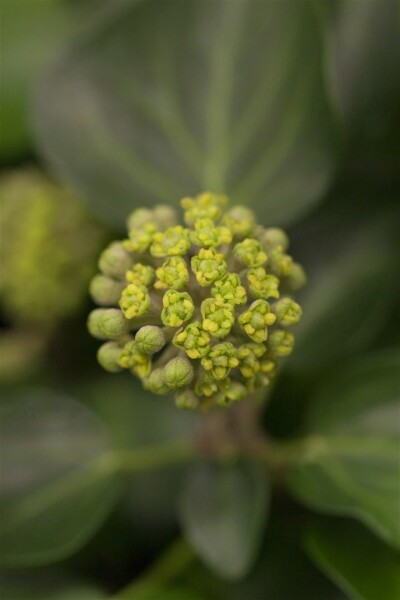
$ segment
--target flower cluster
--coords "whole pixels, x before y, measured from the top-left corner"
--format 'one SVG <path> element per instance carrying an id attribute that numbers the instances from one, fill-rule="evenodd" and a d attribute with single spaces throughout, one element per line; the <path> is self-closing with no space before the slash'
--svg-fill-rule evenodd
<path id="1" fill-rule="evenodd" d="M 85 301 L 88 286 L 96 261 L 96 256 L 104 240 L 104 232 L 90 218 L 79 201 L 69 191 L 50 180 L 41 172 L 31 169 L 22 169 L 4 173 L 0 180 L 0 195 L 1 199 L 0 222 L 1 235 L 0 254 L 1 273 L 0 298 L 3 310 L 10 321 L 42 331 L 52 330 L 60 320 L 74 315 Z M 98 291 L 99 304 L 106 306 L 112 305 L 122 292 L 120 284 L 100 276 L 93 280 L 93 288 Z"/>
<path id="2" fill-rule="evenodd" d="M 174 210 L 167 206 L 136 210 L 128 217 L 128 239 L 110 244 L 99 258 L 100 273 L 94 277 L 90 288 L 93 300 L 101 306 L 90 314 L 88 324 L 90 334 L 106 342 L 98 350 L 98 361 L 109 373 L 126 369 L 141 379 L 145 388 L 157 394 L 175 393 L 176 404 L 182 408 L 208 408 L 215 405 L 224 406 L 242 399 L 269 384 L 275 373 L 280 359 L 290 354 L 294 344 L 293 334 L 285 328 L 295 325 L 301 319 L 301 308 L 291 295 L 305 283 L 304 270 L 287 254 L 288 240 L 282 229 L 257 226 L 252 210 L 238 205 L 226 211 L 227 197 L 204 192 L 195 198 L 184 198 L 181 202 L 186 226 L 180 224 Z"/>

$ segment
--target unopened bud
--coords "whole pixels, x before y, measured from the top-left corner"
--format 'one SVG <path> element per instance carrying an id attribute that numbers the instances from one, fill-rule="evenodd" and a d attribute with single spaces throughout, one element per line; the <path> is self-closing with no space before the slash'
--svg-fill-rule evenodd
<path id="1" fill-rule="evenodd" d="M 93 278 L 90 284 L 90 294 L 94 302 L 101 306 L 110 306 L 117 305 L 121 296 L 122 290 L 126 287 L 124 283 L 113 279 L 104 275 L 99 274 Z"/>
<path id="2" fill-rule="evenodd" d="M 261 266 L 267 262 L 267 256 L 258 240 L 251 238 L 247 238 L 244 240 L 236 244 L 233 250 L 235 257 L 244 265 L 248 267 L 254 267 Z"/>
<path id="3" fill-rule="evenodd" d="M 101 254 L 99 260 L 98 265 L 101 272 L 106 276 L 117 279 L 124 279 L 126 271 L 128 271 L 132 264 L 132 260 L 129 254 L 120 242 L 112 242 Z"/>
<path id="4" fill-rule="evenodd" d="M 116 339 L 125 334 L 129 331 L 129 323 L 125 318 L 120 310 L 111 308 L 109 309 L 95 309 L 89 314 L 88 321 L 88 329 L 91 335 L 99 339 Z"/>
<path id="5" fill-rule="evenodd" d="M 189 389 L 186 389 L 182 391 L 175 394 L 175 403 L 178 408 L 186 410 L 193 410 L 199 407 L 199 399 L 193 391 Z"/>
<path id="6" fill-rule="evenodd" d="M 226 212 L 223 219 L 224 224 L 226 224 L 236 238 L 243 238 L 251 234 L 255 223 L 255 213 L 245 206 L 237 205 Z"/>
<path id="7" fill-rule="evenodd" d="M 289 298 L 282 298 L 277 302 L 273 305 L 272 310 L 276 315 L 278 323 L 284 326 L 289 326 L 297 324 L 300 320 L 302 315 L 302 310 L 299 304 Z"/>
<path id="8" fill-rule="evenodd" d="M 275 248 L 280 247 L 283 252 L 288 248 L 289 244 L 289 240 L 287 235 L 282 229 L 273 227 L 268 228 L 260 227 L 257 232 L 257 237 L 268 254 L 268 253 Z"/>
<path id="9" fill-rule="evenodd" d="M 163 368 L 157 368 L 152 371 L 148 377 L 146 377 L 143 381 L 145 388 L 154 393 L 158 395 L 166 395 L 171 391 L 165 381 L 164 370 Z"/>
<path id="10" fill-rule="evenodd" d="M 293 333 L 282 330 L 276 330 L 272 332 L 268 342 L 268 346 L 271 353 L 276 357 L 281 357 L 288 356 L 292 352 L 294 344 L 294 338 Z"/>
<path id="11" fill-rule="evenodd" d="M 292 265 L 289 273 L 284 280 L 285 284 L 291 291 L 295 291 L 299 289 L 304 286 L 307 280 L 306 274 L 303 268 L 300 264 L 296 263 L 292 263 Z"/>
<path id="12" fill-rule="evenodd" d="M 135 340 L 136 345 L 139 351 L 145 354 L 151 355 L 156 353 L 162 349 L 166 342 L 166 340 L 163 331 L 160 327 L 154 326 L 144 326 L 136 333 Z"/>
<path id="13" fill-rule="evenodd" d="M 121 347 L 118 343 L 110 341 L 111 342 L 107 342 L 100 347 L 97 353 L 97 359 L 99 363 L 105 370 L 109 372 L 114 373 L 120 372 L 122 368 L 119 363 L 122 351 Z"/>
<path id="14" fill-rule="evenodd" d="M 169 388 L 174 389 L 185 387 L 192 381 L 194 374 L 192 363 L 187 358 L 181 357 L 177 357 L 170 360 L 164 367 L 164 375 L 165 381 Z"/>

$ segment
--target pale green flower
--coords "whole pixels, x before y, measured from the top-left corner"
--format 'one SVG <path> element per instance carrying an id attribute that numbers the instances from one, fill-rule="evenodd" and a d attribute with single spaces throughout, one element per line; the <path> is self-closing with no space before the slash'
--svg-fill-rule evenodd
<path id="1" fill-rule="evenodd" d="M 198 284 L 203 287 L 208 286 L 224 276 L 227 270 L 227 266 L 224 254 L 216 252 L 213 248 L 206 249 L 202 248 L 197 255 L 193 256 L 191 262 L 191 268 L 196 277 Z"/>

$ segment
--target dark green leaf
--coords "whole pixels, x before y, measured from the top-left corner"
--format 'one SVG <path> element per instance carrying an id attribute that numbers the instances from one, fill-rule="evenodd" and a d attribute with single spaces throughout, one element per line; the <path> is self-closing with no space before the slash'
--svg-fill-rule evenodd
<path id="1" fill-rule="evenodd" d="M 366 529 L 354 522 L 346 521 L 340 523 L 336 520 L 332 522 L 318 521 L 309 528 L 305 540 L 307 550 L 318 566 L 346 593 L 355 600 L 375 600 L 379 598 L 391 600 L 400 600 L 400 560 L 398 555 L 370 533 Z"/>
<path id="2" fill-rule="evenodd" d="M 124 377 L 120 374 L 114 377 L 106 375 L 90 386 L 86 393 L 90 405 L 105 421 L 113 436 L 114 445 L 120 449 L 132 450 L 169 442 L 174 443 L 178 440 L 187 440 L 192 437 L 200 415 L 177 409 L 172 398 L 161 397 L 145 391 L 140 382 L 131 376 Z M 124 500 L 124 507 L 138 536 L 142 533 L 148 545 L 151 540 L 159 544 L 164 535 L 171 536 L 174 532 L 176 525 L 176 509 L 178 496 L 182 480 L 188 466 L 184 465 L 173 466 L 160 470 L 136 473 L 131 476 Z"/>
<path id="3" fill-rule="evenodd" d="M 302 295 L 303 318 L 296 331 L 296 348 L 290 364 L 294 369 L 301 371 L 325 367 L 368 346 L 386 321 L 388 313 L 396 297 L 397 280 L 395 263 L 398 246 L 394 241 L 390 224 L 386 218 L 376 224 L 363 223 L 363 232 L 357 227 L 345 240 L 332 238 L 328 247 L 330 254 L 328 258 L 324 256 L 311 271 L 310 280 Z M 313 254 L 319 256 L 319 248 L 314 246 Z"/>
<path id="4" fill-rule="evenodd" d="M 31 144 L 31 135 L 29 123 L 29 102 L 32 83 L 41 71 L 51 55 L 66 37 L 71 25 L 66 0 L 42 0 L 38 2 L 21 2 L 13 0 L 3 0 L 0 4 L 0 16 L 2 33 L 0 46 L 1 54 L 1 73 L 2 91 L 0 97 L 0 112 L 1 132 L 0 155 L 4 158 L 12 158 L 26 152 Z"/>
<path id="5" fill-rule="evenodd" d="M 180 516 L 186 536 L 204 561 L 213 569 L 225 577 L 235 578 L 244 576 L 252 566 L 260 546 L 269 504 L 269 487 L 265 467 L 254 462 L 245 461 L 239 463 L 224 465 L 208 462 L 198 464 L 190 473 L 180 504 Z"/>
<path id="6" fill-rule="evenodd" d="M 339 106 L 345 117 L 350 120 L 350 125 L 360 125 L 360 121 L 365 121 L 364 125 L 368 135 L 376 136 L 385 125 L 389 105 L 396 107 L 400 87 L 399 68 L 400 55 L 398 41 L 398 2 L 394 0 L 386 0 L 382 3 L 374 1 L 364 2 L 349 2 L 345 0 L 339 0 L 334 5 L 334 12 L 330 34 L 329 61 L 326 62 L 329 77 Z"/>
<path id="7" fill-rule="evenodd" d="M 0 528 L 1 562 L 7 566 L 45 564 L 59 559 L 73 552 L 87 540 L 103 522 L 118 496 L 119 486 L 114 476 L 110 442 L 101 422 L 89 411 L 71 398 L 43 390 L 31 390 L 6 402 L 1 414 L 2 463 L 1 494 L 0 498 L 2 513 Z"/>
<path id="8" fill-rule="evenodd" d="M 400 360 L 397 350 L 371 356 L 346 367 L 337 368 L 321 389 L 311 405 L 310 414 L 311 430 L 313 434 L 309 441 L 308 450 L 299 464 L 292 472 L 290 483 L 293 491 L 302 501 L 319 510 L 340 515 L 350 515 L 360 519 L 387 542 L 400 548 L 400 480 L 399 463 L 400 441 Z"/>
<path id="9" fill-rule="evenodd" d="M 39 91 L 36 110 L 36 129 L 45 154 L 63 176 L 72 183 L 102 216 L 120 224 L 135 206 L 156 202 L 177 202 L 182 196 L 208 189 L 228 192 L 235 201 L 255 206 L 262 217 L 277 225 L 291 221 L 309 209 L 325 190 L 333 168 L 335 138 L 330 107 L 325 95 L 322 71 L 322 34 L 313 3 L 284 0 L 280 2 L 243 2 L 190 0 L 149 0 L 143 3 L 132 0 L 115 9 L 114 16 L 95 28 L 50 71 Z"/>
<path id="10" fill-rule="evenodd" d="M 59 572 L 24 572 L 18 571 L 18 574 L 12 573 L 0 576 L 0 589 L 2 597 L 6 600 L 45 600 L 103 600 L 107 597 L 105 593 L 92 585 L 78 580 L 73 579 Z"/>

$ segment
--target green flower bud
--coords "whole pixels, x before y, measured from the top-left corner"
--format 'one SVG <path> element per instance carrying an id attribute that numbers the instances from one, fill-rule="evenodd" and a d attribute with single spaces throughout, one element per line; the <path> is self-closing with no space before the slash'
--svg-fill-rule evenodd
<path id="1" fill-rule="evenodd" d="M 216 338 L 223 338 L 229 334 L 235 321 L 234 310 L 234 306 L 228 303 L 220 304 L 215 300 L 210 297 L 202 302 L 201 307 L 201 312 L 203 319 L 202 325 L 204 330 L 208 332 Z"/>
<path id="2" fill-rule="evenodd" d="M 128 231 L 140 229 L 145 225 L 154 223 L 153 211 L 149 209 L 140 208 L 135 210 L 128 216 L 127 221 L 127 227 Z"/>
<path id="3" fill-rule="evenodd" d="M 234 305 L 241 305 L 247 303 L 247 296 L 245 288 L 241 284 L 240 277 L 235 273 L 230 273 L 221 279 L 215 282 L 214 286 L 211 291 L 213 297 L 220 303 L 230 303 Z"/>
<path id="4" fill-rule="evenodd" d="M 153 210 L 153 216 L 160 230 L 164 230 L 171 227 L 177 225 L 179 220 L 176 210 L 172 207 L 168 205 L 156 205 Z"/>
<path id="5" fill-rule="evenodd" d="M 263 300 L 256 300 L 250 305 L 249 309 L 244 312 L 239 316 L 238 321 L 239 325 L 252 340 L 258 343 L 263 342 L 267 339 L 267 326 L 274 324 L 276 320 L 276 316 L 270 311 L 270 307 L 267 301 Z"/>
<path id="6" fill-rule="evenodd" d="M 198 321 L 188 324 L 184 329 L 178 331 L 173 338 L 173 344 L 186 352 L 189 358 L 194 359 L 202 358 L 207 355 L 210 349 L 210 337 L 208 333 L 202 329 L 202 324 Z"/>
<path id="7" fill-rule="evenodd" d="M 273 273 L 279 277 L 286 277 L 291 273 L 293 261 L 292 257 L 284 253 L 280 247 L 272 249 L 269 255 L 269 268 Z"/>
<path id="8" fill-rule="evenodd" d="M 198 379 L 195 384 L 195 392 L 198 396 L 203 397 L 209 398 L 218 393 L 219 389 L 219 382 L 209 373 L 203 372 Z"/>
<path id="9" fill-rule="evenodd" d="M 141 378 L 145 378 L 150 374 L 151 368 L 151 360 L 150 356 L 140 352 L 135 342 L 136 341 L 129 341 L 124 347 L 121 353 L 119 363 L 122 368 L 126 368 L 131 370 L 131 372 Z"/>
<path id="10" fill-rule="evenodd" d="M 169 228 L 163 232 L 158 232 L 154 234 L 154 238 L 150 248 L 151 255 L 155 257 L 160 257 L 184 255 L 187 253 L 191 245 L 189 231 L 181 226 L 179 225 Z"/>
<path id="11" fill-rule="evenodd" d="M 146 223 L 140 228 L 136 228 L 132 229 L 129 233 L 129 239 L 124 241 L 123 244 L 124 247 L 127 251 L 135 253 L 142 254 L 147 250 L 155 237 L 156 233 L 156 226 L 152 223 Z"/>
<path id="12" fill-rule="evenodd" d="M 128 253 L 120 242 L 112 242 L 101 254 L 98 263 L 98 267 L 103 274 L 109 277 L 117 279 L 124 279 L 126 271 L 128 271 L 132 265 L 132 259 Z"/>
<path id="13" fill-rule="evenodd" d="M 215 400 L 218 405 L 223 406 L 231 405 L 230 404 L 244 399 L 248 394 L 247 388 L 241 383 L 237 381 L 233 381 L 228 378 L 220 382 L 219 390 L 215 396 Z"/>
<path id="14" fill-rule="evenodd" d="M 288 244 L 286 234 L 277 228 L 266 229 L 255 224 L 254 213 L 245 207 L 235 207 L 224 214 L 226 196 L 205 193 L 193 198 L 184 198 L 181 202 L 187 227 L 177 224 L 175 211 L 165 206 L 136 211 L 129 217 L 130 239 L 117 247 L 129 260 L 129 269 L 116 276 L 99 275 L 92 281 L 91 289 L 93 298 L 101 304 L 117 299 L 122 312 L 114 309 L 115 313 L 100 309 L 89 316 L 89 330 L 100 339 L 116 339 L 117 343 L 106 345 L 99 352 L 99 359 L 110 371 L 125 367 L 141 379 L 144 387 L 157 394 L 166 394 L 177 389 L 176 404 L 182 408 L 197 408 L 204 411 L 215 405 L 226 406 L 269 384 L 276 372 L 279 359 L 290 352 L 294 337 L 278 327 L 293 324 L 300 318 L 301 309 L 295 301 L 286 297 L 274 304 L 271 311 L 268 298 L 279 298 L 281 285 L 284 292 L 304 280 L 304 272 L 285 252 Z M 123 247 L 141 255 L 140 262 L 135 262 Z M 102 320 L 109 314 L 114 315 L 113 328 Z M 126 332 L 138 329 L 134 340 Z M 150 358 L 160 352 L 154 366 Z M 200 247 L 194 256 L 192 245 Z M 246 335 L 252 342 L 242 343 Z"/>
<path id="15" fill-rule="evenodd" d="M 107 371 L 113 373 L 121 372 L 122 368 L 119 362 L 121 357 L 122 349 L 120 345 L 115 342 L 111 341 L 107 342 L 100 347 L 97 353 L 97 359 L 100 365 Z"/>
<path id="16" fill-rule="evenodd" d="M 269 228 L 261 227 L 257 228 L 256 237 L 258 238 L 266 252 L 268 253 L 274 249 L 279 247 L 283 253 L 288 248 L 289 244 L 289 240 L 287 235 L 282 229 L 273 227 Z"/>
<path id="17" fill-rule="evenodd" d="M 247 274 L 247 279 L 250 291 L 253 297 L 265 300 L 269 298 L 279 298 L 279 279 L 274 275 L 267 274 L 263 267 L 259 267 L 248 270 Z"/>
<path id="18" fill-rule="evenodd" d="M 181 200 L 181 205 L 184 210 L 184 219 L 186 224 L 192 225 L 199 219 L 207 218 L 211 219 L 215 222 L 221 217 L 223 208 L 227 204 L 228 200 L 226 196 L 213 194 L 208 192 L 206 192 L 197 196 L 195 199 L 187 197 Z"/>
<path id="19" fill-rule="evenodd" d="M 123 290 L 119 304 L 124 314 L 127 319 L 132 319 L 140 316 L 146 314 L 150 306 L 150 297 L 147 289 L 145 285 L 138 285 L 131 283 Z"/>
<path id="20" fill-rule="evenodd" d="M 137 285 L 141 285 L 150 286 L 153 281 L 155 277 L 155 271 L 151 266 L 138 263 L 132 267 L 132 269 L 126 272 L 125 277 L 128 282 L 133 283 Z"/>
<path id="21" fill-rule="evenodd" d="M 276 330 L 271 333 L 268 344 L 269 349 L 273 356 L 278 357 L 283 357 L 288 356 L 292 352 L 294 345 L 294 338 L 293 333 L 282 330 Z"/>
<path id="22" fill-rule="evenodd" d="M 173 290 L 169 290 L 164 294 L 163 301 L 163 309 L 161 315 L 161 319 L 164 325 L 170 327 L 179 327 L 191 318 L 194 311 L 194 305 L 190 295 L 186 292 L 180 292 Z"/>
<path id="23" fill-rule="evenodd" d="M 255 216 L 253 211 L 244 206 L 238 205 L 228 211 L 224 216 L 223 221 L 231 231 L 233 235 L 238 238 L 243 238 L 251 234 L 255 224 Z"/>
<path id="24" fill-rule="evenodd" d="M 239 363 L 236 348 L 230 342 L 223 342 L 215 345 L 206 357 L 201 360 L 201 363 L 205 371 L 209 371 L 214 378 L 218 380 L 226 379 L 231 369 L 237 367 Z"/>
<path id="25" fill-rule="evenodd" d="M 162 329 L 156 326 L 144 326 L 138 330 L 135 336 L 135 341 L 137 349 L 144 354 L 152 355 L 160 351 L 164 346 L 166 342 L 165 336 Z"/>
<path id="26" fill-rule="evenodd" d="M 254 267 L 261 266 L 267 262 L 267 256 L 258 240 L 251 238 L 247 238 L 244 240 L 236 244 L 233 250 L 235 257 L 243 264 L 248 267 Z"/>
<path id="27" fill-rule="evenodd" d="M 303 268 L 300 264 L 296 263 L 292 263 L 292 265 L 289 273 L 283 280 L 286 286 L 292 291 L 296 291 L 305 285 L 307 278 L 306 274 Z"/>
<path id="28" fill-rule="evenodd" d="M 101 306 L 110 306 L 117 305 L 121 296 L 122 291 L 125 287 L 123 282 L 117 281 L 106 276 L 99 274 L 93 278 L 90 284 L 90 294 L 94 302 Z"/>
<path id="29" fill-rule="evenodd" d="M 189 281 L 189 273 L 185 259 L 179 256 L 175 256 L 169 258 L 163 263 L 161 267 L 157 268 L 156 273 L 158 279 L 155 284 L 155 289 L 167 289 L 165 288 L 179 289 L 186 287 Z"/>
<path id="30" fill-rule="evenodd" d="M 232 240 L 232 235 L 230 230 L 226 227 L 216 227 L 212 219 L 206 218 L 202 219 L 198 219 L 194 224 L 195 230 L 191 232 L 190 238 L 193 244 L 208 247 L 217 247 L 225 244 L 229 244 Z"/>
<path id="31" fill-rule="evenodd" d="M 261 368 L 261 363 L 259 359 L 264 355 L 267 349 L 264 344 L 249 343 L 243 345 L 238 349 L 237 354 L 239 361 L 239 368 L 244 378 L 251 378 L 259 372 Z"/>
<path id="32" fill-rule="evenodd" d="M 163 368 L 155 368 L 150 374 L 150 375 L 143 380 L 144 387 L 148 390 L 158 395 L 166 395 L 171 391 L 165 381 L 164 370 Z"/>
<path id="33" fill-rule="evenodd" d="M 302 310 L 299 304 L 289 298 L 283 298 L 277 302 L 273 305 L 272 309 L 275 314 L 277 318 L 277 322 L 281 325 L 285 326 L 289 326 L 297 324 L 300 320 L 302 315 Z"/>
<path id="34" fill-rule="evenodd" d="M 227 269 L 227 265 L 223 254 L 217 252 L 212 248 L 208 249 L 202 248 L 197 255 L 193 256 L 191 260 L 191 267 L 200 286 L 205 287 L 210 285 L 225 275 Z"/>
<path id="35" fill-rule="evenodd" d="M 175 393 L 175 403 L 178 408 L 183 409 L 193 410 L 199 407 L 199 399 L 193 391 L 189 389 L 183 389 L 185 390 Z"/>
<path id="36" fill-rule="evenodd" d="M 88 330 L 92 336 L 102 340 L 111 339 L 116 339 L 125 334 L 129 331 L 129 323 L 125 318 L 122 312 L 117 309 L 109 308 L 111 309 L 95 309 L 89 314 L 88 321 Z"/>
<path id="37" fill-rule="evenodd" d="M 193 379 L 194 373 L 192 363 L 187 358 L 181 357 L 177 357 L 170 360 L 164 367 L 164 375 L 165 381 L 169 388 L 174 389 L 183 388 L 190 384 Z"/>

